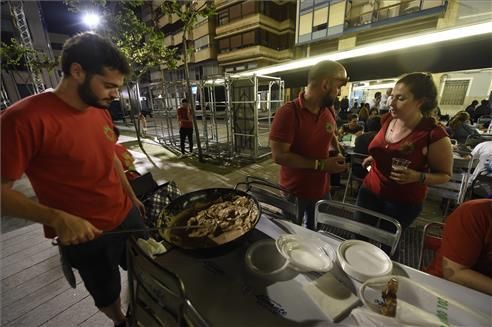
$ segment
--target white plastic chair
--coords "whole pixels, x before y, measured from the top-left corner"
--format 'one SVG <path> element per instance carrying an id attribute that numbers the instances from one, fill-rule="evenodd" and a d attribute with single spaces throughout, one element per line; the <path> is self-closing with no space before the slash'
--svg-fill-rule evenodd
<path id="1" fill-rule="evenodd" d="M 376 242 L 391 247 L 390 256 L 394 254 L 397 248 L 402 232 L 401 224 L 395 219 L 377 212 L 353 205 L 335 201 L 322 200 L 316 203 L 315 214 L 315 220 L 316 226 L 320 223 L 344 231 L 357 234 Z M 377 223 L 376 226 L 370 225 L 359 221 L 355 215 L 361 214 L 367 217 L 375 219 Z M 383 220 L 394 226 L 394 232 L 381 229 L 379 226 Z M 330 234 L 333 237 L 333 233 L 321 230 L 318 230 L 318 232 Z M 334 236 L 340 239 L 345 239 L 337 235 Z"/>

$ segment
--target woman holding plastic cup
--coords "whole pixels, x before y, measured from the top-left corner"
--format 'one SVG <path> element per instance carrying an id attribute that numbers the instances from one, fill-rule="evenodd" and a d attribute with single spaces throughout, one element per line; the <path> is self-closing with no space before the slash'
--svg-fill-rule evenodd
<path id="1" fill-rule="evenodd" d="M 432 111 L 437 105 L 437 90 L 430 74 L 422 73 L 410 73 L 400 78 L 393 89 L 390 112 L 381 118 L 382 127 L 369 146 L 369 156 L 362 165 L 367 168 L 371 166 L 370 172 L 365 178 L 357 199 L 357 205 L 392 217 L 398 220 L 404 229 L 411 225 L 421 212 L 428 185 L 433 185 L 445 183 L 449 180 L 452 173 L 453 158 L 451 143 L 446 131 L 431 117 Z M 386 229 L 390 227 L 381 226 Z"/>

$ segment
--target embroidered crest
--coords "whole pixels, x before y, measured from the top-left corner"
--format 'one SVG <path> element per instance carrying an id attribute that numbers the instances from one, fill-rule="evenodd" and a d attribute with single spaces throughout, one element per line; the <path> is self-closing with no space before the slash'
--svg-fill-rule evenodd
<path id="1" fill-rule="evenodd" d="M 333 123 L 329 122 L 327 122 L 325 126 L 325 128 L 327 132 L 327 133 L 331 134 L 335 132 L 335 127 Z"/>
<path id="2" fill-rule="evenodd" d="M 105 135 L 108 140 L 114 143 L 115 141 L 116 143 L 116 137 L 114 132 L 112 128 L 107 125 L 105 125 L 103 129 Z"/>

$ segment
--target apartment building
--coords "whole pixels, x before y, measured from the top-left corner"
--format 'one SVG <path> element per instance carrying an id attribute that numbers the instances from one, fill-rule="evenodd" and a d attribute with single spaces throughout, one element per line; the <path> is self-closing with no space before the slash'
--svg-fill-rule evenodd
<path id="1" fill-rule="evenodd" d="M 290 60 L 295 58 L 294 42 L 295 30 L 295 15 L 296 5 L 294 1 L 256 1 L 252 0 L 242 1 L 236 1 L 216 0 L 217 14 L 216 40 L 218 48 L 217 61 L 226 73 L 240 72 L 270 65 Z"/>
<path id="2" fill-rule="evenodd" d="M 188 38 L 187 43 L 188 48 L 193 50 L 189 60 L 190 78 L 196 80 L 205 78 L 222 73 L 217 63 L 217 51 L 215 39 L 215 17 L 199 17 Z M 169 15 L 160 13 L 159 6 L 163 1 L 153 1 L 152 5 L 148 8 L 153 14 L 157 16 L 158 26 L 165 36 L 165 43 L 166 47 L 177 49 L 177 53 L 182 54 L 184 49 L 183 38 L 183 28 L 184 24 L 177 15 Z M 174 70 L 170 70 L 165 66 L 160 67 L 164 73 L 164 80 L 169 81 L 184 80 L 184 72 L 183 61 L 179 60 L 177 64 L 178 68 Z M 162 73 L 158 71 L 151 72 L 151 81 L 162 80 Z M 203 0 L 199 0 L 196 7 L 200 7 L 206 2 Z M 149 19 L 149 13 L 146 13 L 144 8 L 144 20 Z"/>

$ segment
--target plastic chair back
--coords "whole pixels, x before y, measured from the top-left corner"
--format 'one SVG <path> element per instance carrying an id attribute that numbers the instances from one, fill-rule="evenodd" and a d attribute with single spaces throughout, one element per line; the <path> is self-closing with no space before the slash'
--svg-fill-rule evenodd
<path id="1" fill-rule="evenodd" d="M 444 223 L 433 222 L 425 225 L 423 230 L 421 243 L 419 251 L 419 258 L 418 269 L 424 271 L 435 255 L 441 246 L 442 240 L 442 234 L 444 226 Z"/>

